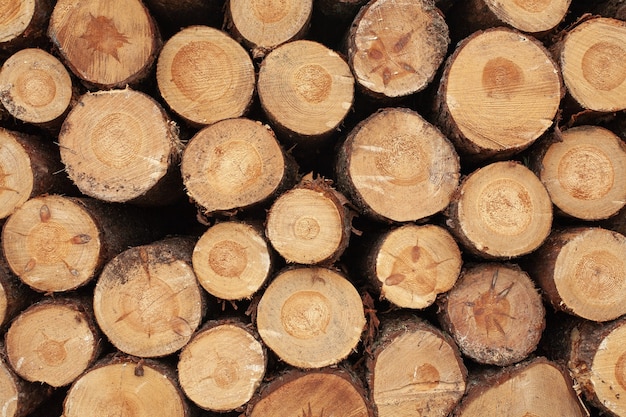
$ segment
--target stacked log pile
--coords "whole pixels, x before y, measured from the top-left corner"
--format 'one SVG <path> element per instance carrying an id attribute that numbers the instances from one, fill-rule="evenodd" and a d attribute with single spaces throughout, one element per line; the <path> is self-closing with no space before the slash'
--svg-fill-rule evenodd
<path id="1" fill-rule="evenodd" d="M 626 28 L 626 2 L 571 0 L 17 0 L 0 2 L 0 406 L 3 416 L 291 416 L 295 417 L 524 416 L 626 416 Z"/>

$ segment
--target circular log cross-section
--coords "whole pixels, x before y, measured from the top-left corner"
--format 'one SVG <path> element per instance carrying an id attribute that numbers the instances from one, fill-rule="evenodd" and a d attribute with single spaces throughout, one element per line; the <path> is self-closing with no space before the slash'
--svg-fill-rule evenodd
<path id="1" fill-rule="evenodd" d="M 316 267 L 300 267 L 284 271 L 274 278 L 263 294 L 258 305 L 256 321 L 258 331 L 265 344 L 287 363 L 300 368 L 319 368 L 335 364 L 346 358 L 358 343 L 365 324 L 364 308 L 360 297 L 354 286 L 344 277 L 333 270 Z"/>
<path id="2" fill-rule="evenodd" d="M 349 62 L 359 86 L 367 93 L 376 97 L 397 97 L 406 96 L 422 90 L 430 83 L 445 57 L 450 42 L 447 25 L 442 13 L 433 6 L 433 2 L 428 0 L 407 1 L 387 0 L 375 0 L 362 7 L 354 21 L 348 37 L 348 51 Z"/>
<path id="3" fill-rule="evenodd" d="M 516 266 L 501 264 L 479 264 L 464 271 L 452 290 L 438 301 L 441 324 L 455 340 L 464 355 L 479 363 L 506 366 L 523 360 L 537 347 L 545 326 L 545 313 L 541 297 L 529 276 Z"/>
<path id="4" fill-rule="evenodd" d="M 375 284 L 380 290 L 381 296 L 397 306 L 405 308 L 420 309 L 430 306 L 439 294 L 449 291 L 455 284 L 461 270 L 462 260 L 459 248 L 452 236 L 443 228 L 433 225 L 418 226 L 413 224 L 409 224 L 389 231 L 378 239 L 378 243 L 374 245 L 368 258 L 369 276 L 375 280 Z"/>
<path id="5" fill-rule="evenodd" d="M 540 246 L 549 235 L 552 224 L 552 203 L 545 188 L 538 178 L 527 168 L 517 162 L 505 161 L 490 164 L 473 172 L 463 181 L 455 198 L 449 207 L 447 224 L 463 245 L 473 254 L 486 258 L 510 258 L 528 254 Z"/>
<path id="6" fill-rule="evenodd" d="M 156 76 L 160 93 L 171 109 L 194 126 L 203 126 L 225 119 L 243 116 L 250 106 L 255 88 L 255 73 L 252 60 L 243 47 L 222 31 L 208 26 L 190 26 L 178 32 L 166 42 L 158 58 Z"/>
<path id="7" fill-rule="evenodd" d="M 138 357 L 156 357 L 165 356 L 177 351 L 187 344 L 202 320 L 205 305 L 202 292 L 191 266 L 191 256 L 194 241 L 184 238 L 169 238 L 151 244 L 132 248 L 120 254 L 106 265 L 97 282 L 94 293 L 94 311 L 97 322 L 110 341 L 121 351 Z"/>
<path id="8" fill-rule="evenodd" d="M 244 208 L 264 201 L 277 194 L 291 178 L 295 178 L 290 165 L 272 130 L 266 125 L 244 118 L 237 118 L 217 122 L 199 131 L 188 144 L 183 154 L 181 168 L 183 179 L 188 195 L 207 213 Z"/>
<path id="9" fill-rule="evenodd" d="M 52 8 L 52 2 L 45 0 L 5 0 L 0 3 L 0 50 L 5 51 L 16 51 L 30 46 L 34 43 L 42 43 Z"/>
<path id="10" fill-rule="evenodd" d="M 63 64 L 53 56 L 40 49 L 31 48 L 20 50 L 5 61 L 0 70 L 0 100 L 2 104 L 13 117 L 28 123 L 43 125 L 50 124 L 59 120 L 69 108 L 73 92 L 71 78 Z"/>
<path id="11" fill-rule="evenodd" d="M 368 382 L 372 399 L 376 407 L 378 417 L 406 417 L 418 415 L 447 416 L 460 400 L 465 390 L 467 373 L 457 348 L 451 339 L 433 326 L 413 317 L 384 322 L 371 356 L 368 360 Z"/>
<path id="12" fill-rule="evenodd" d="M 323 181 L 316 180 L 311 182 L 304 182 L 283 194 L 276 199 L 268 212 L 266 224 L 266 235 L 273 247 L 288 262 L 306 264 L 322 264 L 335 262 L 347 247 L 351 229 L 351 219 L 347 209 L 343 205 L 344 198 Z"/>
<path id="13" fill-rule="evenodd" d="M 338 127 L 352 107 L 354 92 L 354 80 L 349 67 L 340 55 L 319 43 L 307 40 L 300 40 L 287 43 L 270 52 L 263 60 L 260 67 L 257 87 L 261 105 L 275 129 L 297 141 L 305 142 L 307 138 L 318 138 L 328 136 Z"/>
<path id="14" fill-rule="evenodd" d="M 250 400 L 263 379 L 266 366 L 266 356 L 262 343 L 247 329 L 243 323 L 214 321 L 200 330 L 181 352 L 178 367 L 178 376 L 183 391 L 195 404 L 204 409 L 219 412 L 235 410 L 244 405 Z"/>
<path id="15" fill-rule="evenodd" d="M 70 388 L 64 402 L 63 417 L 80 417 L 89 415 L 104 417 L 135 416 L 168 417 L 187 417 L 191 415 L 183 393 L 177 384 L 174 371 L 153 360 L 139 360 L 129 357 L 115 357 L 111 359 L 106 359 L 83 374 Z"/>
<path id="16" fill-rule="evenodd" d="M 200 238 L 195 245 L 192 259 L 194 271 L 201 286 L 209 293 L 222 300 L 238 300 L 251 298 L 253 294 L 257 292 L 267 279 L 271 269 L 271 259 L 268 244 L 264 238 L 263 231 L 252 225 L 238 222 L 222 222 L 210 227 Z"/>
<path id="17" fill-rule="evenodd" d="M 462 41 L 448 61 L 439 88 L 437 99 L 438 124 L 446 135 L 454 142 L 460 152 L 469 158 L 483 160 L 494 157 L 504 159 L 528 147 L 551 126 L 558 110 L 562 94 L 560 74 L 546 49 L 536 40 L 511 29 L 495 28 L 476 33 Z"/>
<path id="18" fill-rule="evenodd" d="M 546 299 L 551 303 L 554 308 L 592 321 L 602 322 L 612 320 L 626 314 L 626 237 L 616 232 L 596 227 L 575 228 L 554 232 L 542 246 L 533 255 L 533 260 L 528 267 L 530 273 L 542 288 Z"/>
<path id="19" fill-rule="evenodd" d="M 307 32 L 313 9 L 313 0 L 284 0 L 278 1 L 256 0 L 229 0 L 226 10 L 227 27 L 234 37 L 242 42 L 252 50 L 252 55 L 256 58 L 263 58 L 265 54 L 281 44 L 301 38 Z"/>
<path id="20" fill-rule="evenodd" d="M 459 158 L 452 144 L 439 130 L 413 111 L 399 108 L 388 108 L 380 111 L 361 122 L 350 133 L 340 149 L 336 168 L 339 188 L 346 193 L 362 212 L 374 218 L 401 222 L 421 219 L 432 215 L 444 209 L 449 203 L 459 183 L 460 171 Z"/>
<path id="21" fill-rule="evenodd" d="M 64 121 L 59 137 L 60 153 L 68 175 L 83 194 L 109 202 L 134 202 L 148 204 L 167 204 L 182 194 L 182 188 L 171 179 L 176 175 L 172 168 L 179 163 L 182 146 L 175 131 L 175 127 L 155 100 L 141 92 L 126 89 L 105 91 L 83 95 Z"/>
<path id="22" fill-rule="evenodd" d="M 25 380 L 33 382 L 42 382 L 54 387 L 69 385 L 85 371 L 97 358 L 100 352 L 99 345 L 99 334 L 91 310 L 90 304 L 79 300 L 57 298 L 59 299 L 49 299 L 33 305 L 23 312 L 13 321 L 6 334 L 6 342 L 7 357 L 12 367 Z"/>
<path id="23" fill-rule="evenodd" d="M 31 198 L 7 220 L 2 232 L 2 247 L 8 263 L 13 272 L 25 283 L 35 290 L 42 292 L 66 291 L 80 287 L 92 279 L 102 261 L 101 257 L 103 249 L 100 230 L 94 219 L 86 208 L 77 200 L 66 197 L 52 195 Z"/>
<path id="24" fill-rule="evenodd" d="M 126 0 L 122 2 L 104 3 L 98 0 L 58 0 L 55 5 L 48 28 L 48 35 L 71 71 L 89 85 L 102 89 L 119 88 L 142 81 L 148 74 L 160 47 L 161 42 L 158 31 L 148 11 L 140 0 Z"/>
<path id="25" fill-rule="evenodd" d="M 343 416 L 358 417 L 373 417 L 373 412 L 365 397 L 364 389 L 354 376 L 346 371 L 330 368 L 325 370 L 304 372 L 297 370 L 292 370 L 272 380 L 269 384 L 265 386 L 257 400 L 251 402 L 246 411 L 246 417 L 287 416 L 308 417 Z"/>
<path id="26" fill-rule="evenodd" d="M 539 163 L 538 176 L 546 188 L 555 206 L 567 215 L 584 220 L 598 220 L 605 219 L 617 213 L 626 203 L 626 179 L 622 174 L 626 169 L 626 147 L 618 136 L 608 130 L 598 126 L 578 126 L 562 132 L 556 140 L 548 146 Z"/>
<path id="27" fill-rule="evenodd" d="M 562 71 L 564 82 L 570 94 L 583 108 L 603 112 L 612 112 L 626 109 L 626 51 L 626 22 L 616 19 L 598 17 L 584 21 L 569 31 L 562 42 L 557 48 L 559 60 Z"/>

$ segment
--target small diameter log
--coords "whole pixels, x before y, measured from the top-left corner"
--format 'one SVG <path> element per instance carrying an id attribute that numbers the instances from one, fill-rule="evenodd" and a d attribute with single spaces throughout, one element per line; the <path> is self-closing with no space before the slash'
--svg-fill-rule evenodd
<path id="1" fill-rule="evenodd" d="M 237 300 L 248 299 L 260 289 L 267 279 L 272 269 L 272 262 L 269 246 L 264 237 L 263 230 L 255 225 L 235 221 L 217 223 L 204 232 L 195 245 L 192 257 L 194 271 L 200 284 L 208 293 L 222 300 Z"/>
<path id="2" fill-rule="evenodd" d="M 490 164 L 478 169 L 465 178 L 447 211 L 447 225 L 467 250 L 480 257 L 490 259 L 500 259 L 516 257 L 530 253 L 541 245 L 550 233 L 552 222 L 552 203 L 545 188 L 538 178 L 526 167 L 514 161 L 504 161 Z"/>
<path id="3" fill-rule="evenodd" d="M 108 263 L 99 277 L 94 293 L 94 309 L 97 322 L 112 344 L 122 352 L 141 357 L 156 357 L 165 356 L 177 351 L 187 344 L 200 324 L 205 312 L 205 302 L 203 293 L 197 281 L 191 265 L 191 255 L 195 241 L 187 238 L 176 237 L 166 239 L 147 245 L 135 247 L 123 252 Z"/>
<path id="4" fill-rule="evenodd" d="M 43 195 L 29 200 L 6 221 L 2 233 L 2 248 L 11 269 L 23 282 L 39 292 L 55 292 L 73 290 L 88 283 L 94 276 L 100 272 L 105 263 L 129 246 L 144 243 L 154 238 L 154 233 L 144 214 L 129 207 L 109 205 L 93 199 L 64 197 L 56 195 Z"/>
<path id="5" fill-rule="evenodd" d="M 102 89 L 120 88 L 138 83 L 148 76 L 161 45 L 160 35 L 149 12 L 140 0 L 127 0 L 123 2 L 103 3 L 98 0 L 57 0 L 48 27 L 48 36 L 70 70 L 90 87 Z"/>
<path id="6" fill-rule="evenodd" d="M 72 81 L 67 70 L 59 60 L 41 49 L 30 48 L 21 50 L 5 61 L 0 70 L 0 102 L 14 118 L 43 127 L 56 128 L 60 127 L 62 120 L 69 108 L 73 95 Z"/>
<path id="7" fill-rule="evenodd" d="M 188 417 L 192 415 L 183 393 L 177 383 L 175 371 L 164 364 L 151 359 L 141 359 L 123 356 L 114 356 L 103 359 L 74 382 L 68 392 L 64 402 L 63 417 L 101 416 L 106 417 L 131 416 L 176 417 Z"/>
<path id="8" fill-rule="evenodd" d="M 5 336 L 7 359 L 15 371 L 24 379 L 33 382 L 42 382 L 54 387 L 69 385 L 96 361 L 100 353 L 100 335 L 94 319 L 90 300 L 75 298 L 48 298 L 24 310 L 12 323 Z"/>
<path id="9" fill-rule="evenodd" d="M 52 10 L 53 2 L 48 0 L 13 0 L 4 2 L 0 6 L 0 50 L 7 52 L 13 52 L 31 46 L 36 43 L 42 43 L 50 14 Z"/>
<path id="10" fill-rule="evenodd" d="M 527 270 L 542 288 L 545 297 L 555 309 L 593 321 L 601 322 L 612 320 L 626 313 L 626 237 L 616 232 L 596 227 L 576 227 L 553 232 L 543 246 L 534 253 L 528 264 Z"/>
<path id="11" fill-rule="evenodd" d="M 229 0 L 226 5 L 225 26 L 237 41 L 244 44 L 252 51 L 252 55 L 255 59 L 262 58 L 269 52 L 278 46 L 287 42 L 302 38 L 308 30 L 313 8 L 313 0 L 284 0 L 279 2 L 259 0 Z"/>
<path id="12" fill-rule="evenodd" d="M 367 399 L 362 383 L 351 373 L 340 368 L 327 368 L 322 370 L 305 372 L 297 370 L 292 370 L 274 379 L 263 388 L 259 396 L 250 402 L 245 413 L 246 417 L 287 416 L 304 417 L 348 416 L 353 417 L 374 417 L 372 408 Z"/>
<path id="13" fill-rule="evenodd" d="M 457 348 L 452 339 L 433 326 L 413 316 L 403 317 L 381 322 L 381 330 L 367 363 L 368 372 L 367 376 L 371 399 L 376 407 L 378 417 L 447 416 L 458 403 L 465 392 L 467 372 Z"/>
<path id="14" fill-rule="evenodd" d="M 422 309 L 431 305 L 439 294 L 449 291 L 455 284 L 461 270 L 462 260 L 460 251 L 456 242 L 447 230 L 435 225 L 422 225 L 408 224 L 388 231 L 380 236 L 372 246 L 366 260 L 367 275 L 379 290 L 381 296 L 397 306 L 405 308 Z"/>
<path id="15" fill-rule="evenodd" d="M 353 22 L 348 34 L 347 47 L 348 60 L 358 85 L 365 93 L 377 98 L 392 98 L 405 96 L 421 91 L 431 82 L 444 59 L 450 42 L 447 25 L 443 15 L 434 5 L 434 1 L 426 0 L 397 1 L 393 0 L 372 0 L 362 7 Z"/>
<path id="16" fill-rule="evenodd" d="M 440 324 L 454 339 L 464 355 L 479 363 L 506 366 L 523 360 L 536 349 L 545 327 L 545 311 L 542 303 L 542 299 L 530 277 L 516 265 L 506 264 L 486 263 L 466 268 L 452 290 L 438 300 Z"/>
<path id="17" fill-rule="evenodd" d="M 544 146 L 535 171 L 547 190 L 553 203 L 566 215 L 585 220 L 602 220 L 614 215 L 626 204 L 626 179 L 622 174 L 626 169 L 626 146 L 619 137 L 607 129 L 597 126 L 579 126 L 563 131 Z"/>
<path id="18" fill-rule="evenodd" d="M 440 131 L 412 110 L 400 108 L 386 108 L 375 113 L 358 124 L 349 134 L 339 150 L 336 163 L 336 174 L 339 189 L 346 194 L 362 213 L 378 220 L 403 222 L 421 219 L 432 215 L 444 209 L 449 203 L 458 185 L 460 176 L 460 167 L 459 158 L 452 144 Z"/>
<path id="19" fill-rule="evenodd" d="M 331 264 L 338 259 L 347 247 L 351 230 L 351 223 L 352 215 L 346 206 L 347 200 L 323 179 L 304 180 L 296 187 L 279 196 L 274 202 L 269 211 L 267 216 L 265 233 L 273 247 L 287 262 L 305 264 Z"/>
<path id="20" fill-rule="evenodd" d="M 223 320 L 209 321 L 193 338 L 181 352 L 178 364 L 178 377 L 183 391 L 194 403 L 203 409 L 218 412 L 230 411 L 242 408 L 252 397 L 261 383 L 266 370 L 267 358 L 264 346 L 252 330 L 242 322 Z"/>
<path id="21" fill-rule="evenodd" d="M 182 151 L 182 145 L 178 137 L 177 128 L 157 102 L 146 94 L 129 89 L 96 92 L 83 95 L 64 121 L 59 137 L 61 157 L 69 177 L 84 194 L 107 202 L 128 202 L 147 205 L 162 205 L 171 203 L 183 195 L 178 167 Z"/>
<path id="22" fill-rule="evenodd" d="M 199 127 L 214 123 L 221 120 L 243 116 L 251 104 L 255 87 L 255 73 L 252 60 L 244 48 L 224 32 L 208 26 L 190 26 L 178 32 L 166 42 L 158 58 L 156 76 L 159 90 L 161 95 L 171 109 L 190 124 Z"/>
<path id="23" fill-rule="evenodd" d="M 304 144 L 329 136 L 338 127 L 352 107 L 354 92 L 354 79 L 348 65 L 340 55 L 319 43 L 307 40 L 300 40 L 287 43 L 275 49 L 265 57 L 261 64 L 257 86 L 260 104 L 276 131 L 298 143 Z"/>
<path id="24" fill-rule="evenodd" d="M 259 333 L 265 344 L 277 354 L 280 359 L 293 366 L 306 369 L 323 367 L 336 364 L 346 358 L 357 345 L 365 325 L 364 308 L 357 290 L 344 276 L 333 270 L 319 267 L 300 267 L 285 270 L 277 275 L 264 292 L 257 307 L 256 323 Z"/>
<path id="25" fill-rule="evenodd" d="M 580 321 L 567 333 L 563 344 L 566 350 L 562 353 L 576 384 L 588 402 L 602 411 L 603 415 L 616 416 L 626 416 L 626 317 L 614 321 L 600 324 L 587 321 Z"/>
<path id="26" fill-rule="evenodd" d="M 201 130 L 191 139 L 183 153 L 181 168 L 183 180 L 188 195 L 206 214 L 244 208 L 265 202 L 295 184 L 297 169 L 295 161 L 284 152 L 269 126 L 244 118 L 236 118 L 217 122 Z"/>
<path id="27" fill-rule="evenodd" d="M 452 415 L 456 417 L 510 416 L 523 416 L 527 417 L 542 416 L 584 417 L 589 415 L 572 387 L 573 383 L 568 374 L 557 364 L 541 357 L 513 366 L 502 368 L 491 375 L 473 381 L 460 405 Z"/>
<path id="28" fill-rule="evenodd" d="M 507 28 L 495 28 L 476 33 L 460 42 L 452 56 L 448 59 L 435 101 L 435 113 L 444 134 L 454 142 L 458 151 L 470 161 L 483 161 L 487 159 L 505 159 L 529 146 L 551 126 L 558 110 L 563 91 L 558 69 L 545 48 L 532 37 Z"/>
<path id="29" fill-rule="evenodd" d="M 30 198 L 46 193 L 71 193 L 75 189 L 64 174 L 58 147 L 52 143 L 39 138 L 0 128 L 0 219 L 4 219 L 12 214 Z"/>
<path id="30" fill-rule="evenodd" d="M 610 18 L 595 17 L 583 21 L 568 31 L 562 40 L 551 48 L 561 68 L 563 79 L 569 93 L 578 105 L 584 109 L 602 112 L 612 112 L 626 109 L 626 68 L 623 64 L 626 60 L 626 21 Z"/>

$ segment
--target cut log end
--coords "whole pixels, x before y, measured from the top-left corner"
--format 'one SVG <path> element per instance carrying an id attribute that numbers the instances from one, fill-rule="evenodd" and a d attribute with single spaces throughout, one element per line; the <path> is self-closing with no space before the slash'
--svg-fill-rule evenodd
<path id="1" fill-rule="evenodd" d="M 36 8 L 37 0 L 18 0 L 16 1 L 3 3 L 0 6 L 0 16 L 2 16 L 0 20 L 0 44 L 9 42 L 23 34 L 29 26 Z"/>
<path id="2" fill-rule="evenodd" d="M 521 31 L 531 33 L 539 33 L 551 30 L 559 24 L 564 18 L 568 11 L 571 0 L 480 0 L 485 3 L 498 19 Z"/>

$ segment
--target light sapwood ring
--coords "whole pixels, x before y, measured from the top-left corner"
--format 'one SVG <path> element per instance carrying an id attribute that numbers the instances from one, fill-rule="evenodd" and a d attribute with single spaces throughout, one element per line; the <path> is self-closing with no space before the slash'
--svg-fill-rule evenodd
<path id="1" fill-rule="evenodd" d="M 8 42 L 22 35 L 31 23 L 35 9 L 37 4 L 37 0 L 8 0 L 0 2 L 0 43 Z"/>
<path id="2" fill-rule="evenodd" d="M 235 300 L 248 299 L 259 290 L 268 277 L 271 267 L 271 261 L 268 244 L 258 230 L 248 224 L 236 222 L 221 222 L 211 227 L 200 237 L 195 246 L 192 257 L 193 267 L 200 285 L 208 292 L 218 298 L 225 300 Z"/>
<path id="3" fill-rule="evenodd" d="M 72 96 L 72 81 L 63 64 L 53 56 L 40 49 L 29 48 L 21 50 L 7 59 L 0 70 L 0 100 L 9 113 L 16 118 L 29 123 L 40 124 L 50 122 L 62 116 L 69 107 Z"/>
<path id="4" fill-rule="evenodd" d="M 90 214 L 77 202 L 61 196 L 51 195 L 31 198 L 7 220 L 2 232 L 2 247 L 11 270 L 25 283 L 35 290 L 42 292 L 53 292 L 70 290 L 83 285 L 91 280 L 100 261 L 102 243 L 99 228 Z"/>
<path id="5" fill-rule="evenodd" d="M 286 174 L 286 161 L 282 150 L 272 130 L 266 125 L 244 118 L 236 118 L 217 122 L 200 130 L 189 142 L 183 153 L 181 168 L 184 184 L 189 196 L 208 213 L 247 207 L 266 200 L 277 192 Z"/>
<path id="6" fill-rule="evenodd" d="M 251 102 L 255 87 L 255 72 L 251 58 L 242 46 L 224 32 L 208 26 L 192 26 L 183 29 L 170 38 L 165 44 L 158 58 L 156 76 L 160 93 L 171 109 L 190 123 L 196 126 L 205 126 L 221 120 L 243 116 Z"/>
<path id="7" fill-rule="evenodd" d="M 557 26 L 564 18 L 568 11 L 571 0 L 482 0 L 499 19 L 509 25 L 523 32 L 534 33 L 545 32 Z"/>
<path id="8" fill-rule="evenodd" d="M 310 137 L 322 137 L 329 134 L 336 129 L 346 116 L 352 105 L 354 93 L 354 79 L 348 65 L 339 54 L 319 43 L 307 40 L 300 40 L 287 43 L 275 49 L 264 58 L 259 71 L 258 92 L 261 105 L 268 117 L 278 128 L 286 129 L 297 140 L 304 140 L 297 136 Z"/>
<path id="9" fill-rule="evenodd" d="M 35 174 L 32 166 L 30 157 L 24 148 L 17 139 L 19 134 L 0 128 L 0 218 L 4 219 L 12 214 L 30 198 L 33 191 Z"/>
<path id="10" fill-rule="evenodd" d="M 315 267 L 301 267 L 285 270 L 276 276 L 262 295 L 257 311 L 257 329 L 265 344 L 287 363 L 300 368 L 319 368 L 335 364 L 346 358 L 359 341 L 365 324 L 364 308 L 359 295 L 354 286 L 342 275 L 330 269 Z"/>

